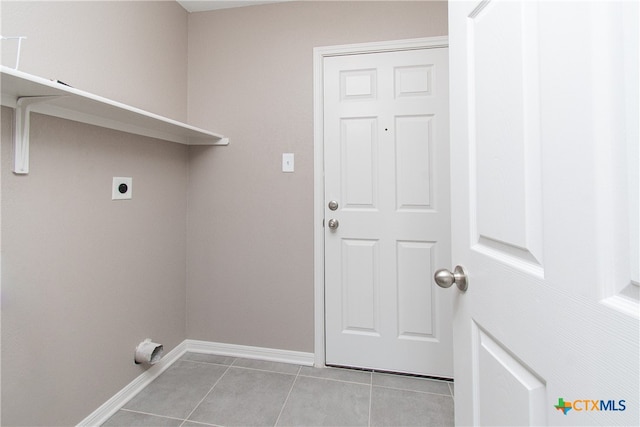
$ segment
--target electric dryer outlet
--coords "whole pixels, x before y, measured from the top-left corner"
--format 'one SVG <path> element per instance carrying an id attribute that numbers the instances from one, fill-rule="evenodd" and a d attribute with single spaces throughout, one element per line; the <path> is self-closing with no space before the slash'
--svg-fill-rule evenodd
<path id="1" fill-rule="evenodd" d="M 132 198 L 132 177 L 114 177 L 112 185 L 112 200 L 123 200 Z"/>

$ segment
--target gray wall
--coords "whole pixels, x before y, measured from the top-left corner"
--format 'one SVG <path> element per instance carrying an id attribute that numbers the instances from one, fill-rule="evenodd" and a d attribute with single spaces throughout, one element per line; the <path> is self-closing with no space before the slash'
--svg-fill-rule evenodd
<path id="1" fill-rule="evenodd" d="M 296 2 L 190 14 L 189 19 L 189 88 L 188 113 L 190 122 L 198 126 L 211 127 L 231 136 L 231 145 L 223 150 L 213 151 L 195 147 L 190 150 L 188 230 L 187 335 L 194 339 L 312 352 L 314 339 L 313 308 L 313 47 L 321 46 L 443 35 L 447 34 L 447 2 L 394 2 Z M 295 152 L 295 174 L 281 173 L 282 152 Z"/>
<path id="2" fill-rule="evenodd" d="M 2 425 L 75 425 L 144 371 L 132 362 L 135 346 L 148 336 L 164 344 L 167 352 L 185 339 L 186 203 L 188 147 L 34 114 L 31 127 L 31 174 L 19 177 L 10 171 L 12 109 L 2 108 L 2 385 Z M 63 80 L 79 88 L 176 118 L 186 118 L 186 79 L 187 13 L 175 2 L 123 2 L 17 3 L 1 2 L 2 34 L 27 35 L 20 69 L 36 75 Z M 113 176 L 133 176 L 134 198 L 129 201 L 111 201 L 111 180 Z M 12 66 L 12 60 L 3 57 L 3 63 Z"/>

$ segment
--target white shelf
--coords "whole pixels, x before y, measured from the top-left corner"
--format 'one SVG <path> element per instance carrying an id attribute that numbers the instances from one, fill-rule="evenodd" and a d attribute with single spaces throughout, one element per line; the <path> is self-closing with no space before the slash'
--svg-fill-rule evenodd
<path id="1" fill-rule="evenodd" d="M 15 154 L 14 173 L 28 174 L 29 115 L 31 111 L 135 134 L 142 135 L 188 145 L 228 145 L 229 140 L 221 135 L 167 118 L 46 79 L 1 66 L 2 105 L 16 109 L 14 152 Z"/>

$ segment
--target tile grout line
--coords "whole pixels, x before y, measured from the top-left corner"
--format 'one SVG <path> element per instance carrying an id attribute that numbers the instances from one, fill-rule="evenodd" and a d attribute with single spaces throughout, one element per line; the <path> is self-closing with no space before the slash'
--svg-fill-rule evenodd
<path id="1" fill-rule="evenodd" d="M 288 393 L 286 398 L 283 403 L 282 407 L 274 424 L 274 427 L 277 426 L 282 414 L 291 394 L 297 380 L 300 375 L 299 375 L 302 368 L 302 366 L 299 366 L 296 375 Z"/>
<path id="2" fill-rule="evenodd" d="M 251 370 L 256 371 L 273 373 L 280 374 L 284 375 L 297 376 L 297 373 L 284 372 L 266 369 L 262 369 L 249 367 L 235 366 L 229 366 L 230 368 L 239 369 Z"/>
<path id="3" fill-rule="evenodd" d="M 276 373 L 280 374 L 296 376 L 298 373 L 287 372 L 277 371 L 279 370 L 257 368 L 255 367 L 247 367 L 243 366 L 235 365 L 235 362 L 239 359 L 243 358 L 234 358 L 234 361 L 230 364 L 219 363 L 213 362 L 195 361 L 191 360 L 183 360 L 186 362 L 201 364 L 223 366 L 229 368 L 239 369 L 252 370 L 264 372 Z M 278 363 L 287 363 L 285 362 L 275 362 Z M 301 365 L 295 365 L 298 366 L 298 370 Z"/>
<path id="4" fill-rule="evenodd" d="M 443 379 L 438 379 L 434 377 L 428 377 L 424 376 L 407 374 L 403 373 L 395 373 L 384 371 L 377 371 L 373 370 L 371 374 L 376 374 L 380 376 L 387 377 L 403 378 L 420 381 L 451 384 L 454 381 Z"/>
<path id="5" fill-rule="evenodd" d="M 369 406 L 368 423 L 368 427 L 371 427 L 372 407 L 372 402 L 373 382 L 373 375 L 371 375 L 370 378 L 371 379 L 370 383 L 370 387 Z"/>
<path id="6" fill-rule="evenodd" d="M 309 378 L 325 380 L 330 381 L 340 382 L 349 384 L 362 385 L 371 385 L 371 380 L 369 383 L 353 381 L 344 380 L 332 378 L 317 376 L 300 374 L 299 376 Z"/>
<path id="7" fill-rule="evenodd" d="M 121 411 L 134 413 L 153 416 L 155 417 L 168 419 L 185 422 L 185 420 L 181 418 L 162 415 L 154 413 L 142 411 L 128 409 L 124 408 L 121 408 L 117 411 Z"/>
<path id="8" fill-rule="evenodd" d="M 216 424 L 206 423 L 197 421 L 189 420 L 184 420 L 183 423 L 188 421 L 189 422 L 191 423 L 209 427 L 224 427 L 224 426 Z"/>
<path id="9" fill-rule="evenodd" d="M 223 363 L 211 362 L 199 361 L 193 360 L 185 359 L 180 361 L 185 362 L 187 362 L 192 363 L 210 365 L 225 366 L 227 367 L 232 365 Z"/>
<path id="10" fill-rule="evenodd" d="M 451 388 L 452 381 L 441 380 L 417 376 L 406 375 L 401 373 L 397 374 L 385 371 L 363 370 L 344 368 L 338 368 L 328 367 L 328 369 L 368 373 L 370 377 L 369 383 L 376 387 L 380 387 L 404 391 L 412 391 L 420 393 L 424 393 L 445 396 L 453 396 L 453 392 Z M 415 379 L 421 381 L 437 383 L 446 383 L 449 390 L 449 394 L 443 394 L 435 392 L 430 392 L 418 390 L 410 388 L 397 387 L 374 384 L 372 382 L 374 373 L 384 376 Z M 235 364 L 239 361 L 247 358 L 237 357 L 233 357 L 234 360 L 229 364 L 202 361 L 198 361 L 186 359 L 183 361 L 202 364 L 224 366 L 228 368 L 232 367 L 238 369 L 243 369 L 297 376 L 334 381 L 352 384 L 358 384 L 365 385 L 368 383 L 362 382 L 305 374 L 301 372 L 302 365 L 298 365 L 297 373 L 285 372 L 275 370 L 241 366 Z M 278 362 L 282 364 L 287 362 Z"/>
<path id="11" fill-rule="evenodd" d="M 213 390 L 221 379 L 225 376 L 229 369 L 230 369 L 231 365 L 229 365 L 222 375 L 218 378 L 214 384 L 201 400 L 197 403 L 192 411 L 185 418 L 181 424 L 180 427 L 184 426 L 184 423 L 188 421 L 190 417 L 196 410 L 200 405 L 208 396 Z"/>
<path id="12" fill-rule="evenodd" d="M 400 391 L 414 392 L 417 393 L 434 395 L 441 396 L 452 397 L 452 395 L 450 394 L 446 394 L 431 392 L 412 389 L 403 388 L 395 387 L 380 385 L 374 385 L 372 386 L 382 388 Z"/>

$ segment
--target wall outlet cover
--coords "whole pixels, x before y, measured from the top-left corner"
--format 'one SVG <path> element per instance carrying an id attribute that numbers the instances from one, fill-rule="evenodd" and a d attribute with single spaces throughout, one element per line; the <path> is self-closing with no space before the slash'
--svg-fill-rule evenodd
<path id="1" fill-rule="evenodd" d="M 112 188 L 112 200 L 124 200 L 132 198 L 132 177 L 113 177 Z"/>

